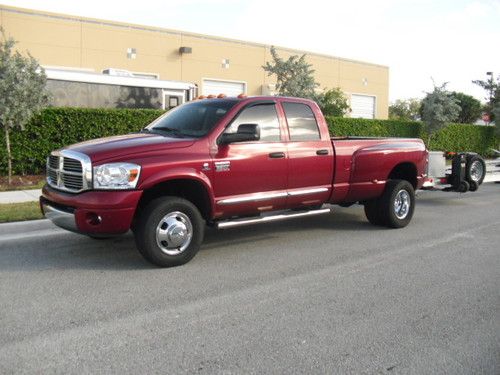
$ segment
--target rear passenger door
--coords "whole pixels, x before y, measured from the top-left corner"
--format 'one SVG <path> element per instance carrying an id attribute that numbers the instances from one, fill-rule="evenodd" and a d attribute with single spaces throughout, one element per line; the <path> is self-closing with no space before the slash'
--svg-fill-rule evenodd
<path id="1" fill-rule="evenodd" d="M 323 140 L 316 117 L 311 107 L 305 103 L 283 101 L 282 106 L 288 127 L 289 139 L 287 143 L 288 157 L 288 198 L 287 207 L 308 206 L 313 206 L 328 199 L 331 191 L 333 175 L 333 150 L 329 136 L 323 135 Z"/>

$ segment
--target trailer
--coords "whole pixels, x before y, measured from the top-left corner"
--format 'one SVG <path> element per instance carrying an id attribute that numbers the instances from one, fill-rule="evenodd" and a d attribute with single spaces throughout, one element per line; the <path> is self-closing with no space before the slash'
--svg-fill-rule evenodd
<path id="1" fill-rule="evenodd" d="M 157 79 L 153 76 L 137 75 L 126 70 L 107 68 L 101 74 L 92 71 L 45 67 L 45 72 L 47 76 L 47 88 L 51 96 L 51 105 L 59 107 L 104 108 L 137 108 L 170 109 L 193 99 L 198 95 L 198 89 L 195 83 Z"/>
<path id="2" fill-rule="evenodd" d="M 422 188 L 425 190 L 433 190 L 452 191 L 464 193 L 470 191 L 476 191 L 483 182 L 486 175 L 486 163 L 477 153 L 458 153 L 454 155 L 450 166 L 447 165 L 446 160 L 445 153 L 441 151 L 430 151 L 428 155 L 427 176 Z"/>

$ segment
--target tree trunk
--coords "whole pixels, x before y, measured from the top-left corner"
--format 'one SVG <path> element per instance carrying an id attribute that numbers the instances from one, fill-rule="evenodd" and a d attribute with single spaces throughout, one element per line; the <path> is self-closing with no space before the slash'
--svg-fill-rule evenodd
<path id="1" fill-rule="evenodd" d="M 9 126 L 5 124 L 4 128 L 5 130 L 5 139 L 7 152 L 8 166 L 8 184 L 10 185 L 12 182 L 12 157 L 11 152 L 10 141 Z"/>

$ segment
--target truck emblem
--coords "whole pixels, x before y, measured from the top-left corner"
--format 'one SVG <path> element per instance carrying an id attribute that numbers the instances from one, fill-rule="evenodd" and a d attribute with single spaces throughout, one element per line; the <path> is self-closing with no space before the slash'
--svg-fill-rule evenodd
<path id="1" fill-rule="evenodd" d="M 204 164 L 203 162 L 202 169 L 204 171 L 208 171 L 210 170 L 210 166 L 209 163 L 205 162 Z"/>
<path id="2" fill-rule="evenodd" d="M 221 162 L 215 162 L 215 168 L 217 172 L 228 171 L 230 170 L 230 161 L 223 161 Z"/>

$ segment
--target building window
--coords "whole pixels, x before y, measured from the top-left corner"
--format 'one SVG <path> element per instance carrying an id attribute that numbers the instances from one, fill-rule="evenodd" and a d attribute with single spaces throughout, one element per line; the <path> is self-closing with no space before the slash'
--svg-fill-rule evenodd
<path id="1" fill-rule="evenodd" d="M 136 59 L 137 55 L 137 51 L 136 48 L 127 48 L 127 58 L 130 59 Z"/>

